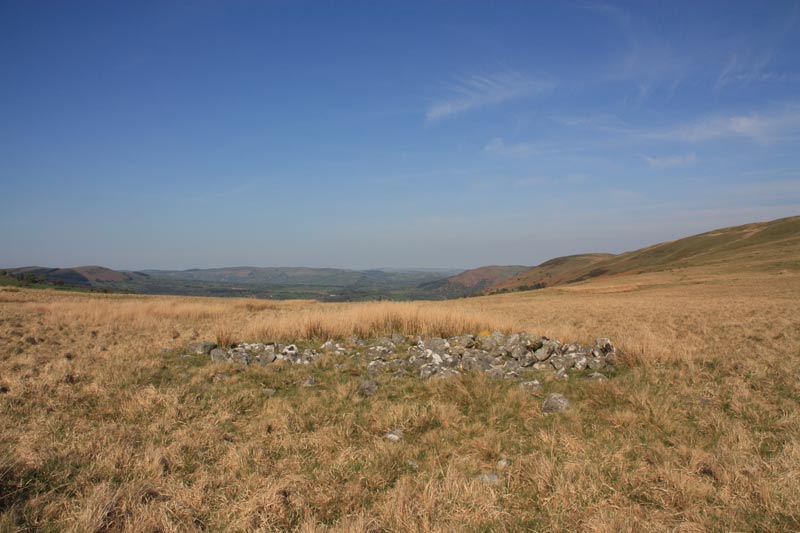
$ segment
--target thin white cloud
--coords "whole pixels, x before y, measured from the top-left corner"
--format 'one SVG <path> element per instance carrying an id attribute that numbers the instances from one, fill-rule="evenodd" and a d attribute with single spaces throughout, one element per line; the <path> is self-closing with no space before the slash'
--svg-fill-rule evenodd
<path id="1" fill-rule="evenodd" d="M 697 159 L 696 154 L 692 153 L 684 155 L 679 155 L 663 157 L 656 157 L 645 155 L 641 155 L 642 159 L 650 166 L 656 168 L 668 168 L 686 166 L 696 163 Z"/>
<path id="2" fill-rule="evenodd" d="M 700 119 L 692 123 L 680 125 L 663 130 L 650 132 L 647 136 L 654 139 L 696 142 L 739 137 L 766 144 L 786 140 L 796 140 L 800 132 L 800 106 L 794 105 L 788 105 L 781 109 L 767 113 L 753 113 L 745 115 L 711 116 Z"/>
<path id="3" fill-rule="evenodd" d="M 505 72 L 485 75 L 473 75 L 458 78 L 450 88 L 451 96 L 430 106 L 426 113 L 427 120 L 431 122 L 454 116 L 471 110 L 502 103 L 511 100 L 533 95 L 546 93 L 554 88 L 555 84 L 552 80 L 531 78 L 515 72 Z"/>

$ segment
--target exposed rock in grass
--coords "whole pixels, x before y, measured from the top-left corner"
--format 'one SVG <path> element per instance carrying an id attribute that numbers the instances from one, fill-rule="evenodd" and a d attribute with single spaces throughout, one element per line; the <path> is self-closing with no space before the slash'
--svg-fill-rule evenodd
<path id="1" fill-rule="evenodd" d="M 209 342 L 191 342 L 187 347 L 188 352 L 194 355 L 204 355 L 209 354 L 213 349 L 218 348 L 216 344 Z"/>
<path id="2" fill-rule="evenodd" d="M 609 379 L 603 374 L 598 372 L 594 372 L 589 374 L 585 377 L 588 379 L 600 381 L 605 381 Z"/>
<path id="3" fill-rule="evenodd" d="M 537 380 L 533 380 L 529 381 L 525 381 L 520 383 L 520 388 L 526 391 L 532 392 L 537 391 L 542 389 L 541 383 Z"/>
<path id="4" fill-rule="evenodd" d="M 568 399 L 560 393 L 550 393 L 543 402 L 541 409 L 544 414 L 549 414 L 563 411 L 568 409 L 571 405 Z"/>
<path id="5" fill-rule="evenodd" d="M 385 435 L 385 439 L 394 442 L 399 442 L 404 439 L 404 434 L 402 429 L 396 429 L 391 431 L 390 431 Z"/>
<path id="6" fill-rule="evenodd" d="M 358 389 L 358 394 L 363 397 L 368 397 L 373 395 L 378 389 L 378 383 L 372 380 L 368 380 L 360 383 Z"/>

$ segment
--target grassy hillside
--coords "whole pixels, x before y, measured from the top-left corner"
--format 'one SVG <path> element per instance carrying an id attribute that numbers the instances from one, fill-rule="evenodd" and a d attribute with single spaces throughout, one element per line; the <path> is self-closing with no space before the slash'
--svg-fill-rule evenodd
<path id="1" fill-rule="evenodd" d="M 693 266 L 714 265 L 734 271 L 745 269 L 755 271 L 800 270 L 800 217 L 791 217 L 777 220 L 720 229 L 672 241 L 617 255 L 591 254 L 553 259 L 494 287 L 489 290 L 517 290 L 543 283 L 548 286 L 559 285 L 604 276 L 650 272 L 669 269 L 679 269 Z"/>
<path id="2" fill-rule="evenodd" d="M 429 291 L 434 295 L 444 298 L 449 298 L 478 295 L 488 288 L 499 284 L 529 269 L 525 266 L 487 266 L 465 271 L 447 278 L 422 284 L 420 288 Z"/>
<path id="3" fill-rule="evenodd" d="M 507 280 L 498 282 L 486 288 L 488 292 L 506 289 L 515 289 L 524 290 L 537 289 L 571 282 L 578 278 L 583 272 L 590 271 L 598 263 L 612 258 L 614 254 L 589 253 L 555 258 L 545 262 L 533 268 L 520 273 Z"/>

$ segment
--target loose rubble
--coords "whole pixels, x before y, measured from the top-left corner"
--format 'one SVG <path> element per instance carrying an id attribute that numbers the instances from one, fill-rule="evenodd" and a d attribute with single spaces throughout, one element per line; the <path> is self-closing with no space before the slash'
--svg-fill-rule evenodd
<path id="1" fill-rule="evenodd" d="M 492 377 L 507 379 L 521 379 L 521 373 L 528 370 L 553 372 L 556 379 L 568 380 L 570 371 L 593 370 L 588 378 L 601 380 L 608 377 L 598 371 L 613 372 L 617 357 L 616 349 L 608 338 L 598 338 L 592 346 L 575 343 L 562 343 L 557 340 L 520 333 L 508 334 L 495 332 L 484 335 L 462 335 L 450 338 L 393 336 L 366 340 L 355 338 L 339 341 L 329 340 L 321 344 L 299 346 L 295 344 L 265 343 L 239 343 L 226 350 L 208 342 L 192 342 L 187 348 L 188 356 L 207 355 L 214 361 L 266 367 L 273 364 L 308 365 L 328 354 L 362 360 L 369 375 L 385 372 L 416 375 L 423 379 L 452 377 L 466 372 L 483 372 Z M 370 396 L 378 388 L 374 381 L 366 381 L 359 386 L 359 395 Z M 542 387 L 537 380 L 521 382 L 522 389 L 533 391 Z"/>

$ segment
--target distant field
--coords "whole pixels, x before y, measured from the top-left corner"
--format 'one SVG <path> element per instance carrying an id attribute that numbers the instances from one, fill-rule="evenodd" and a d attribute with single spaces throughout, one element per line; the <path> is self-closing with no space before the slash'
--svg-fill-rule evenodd
<path id="1" fill-rule="evenodd" d="M 0 286 L 0 529 L 97 531 L 286 529 L 355 531 L 456 530 L 728 531 L 739 530 L 797 531 L 800 523 L 800 273 L 794 268 L 763 269 L 756 253 L 738 267 L 723 263 L 608 278 L 537 291 L 440 302 L 335 304 L 314 302 L 83 294 Z M 626 355 L 615 377 L 601 384 L 575 378 L 565 383 L 543 376 L 544 392 L 561 391 L 574 402 L 566 414 L 542 416 L 541 396 L 521 391 L 515 382 L 470 375 L 429 381 L 380 373 L 378 393 L 367 399 L 354 394 L 363 371 L 349 359 L 326 358 L 310 367 L 233 368 L 205 360 L 199 363 L 177 357 L 190 339 L 299 340 L 309 336 L 381 335 L 395 331 L 446 335 L 485 329 L 524 330 L 570 341 L 610 336 Z M 385 441 L 384 433 L 402 426 L 406 437 L 400 444 Z M 498 485 L 482 483 L 477 474 L 498 471 Z M 300 386 L 310 374 L 320 383 L 314 390 Z M 213 379 L 220 371 L 232 375 L 226 382 Z M 504 471 L 495 466 L 502 457 L 511 463 Z M 278 390 L 274 397 L 263 394 L 264 386 Z"/>

